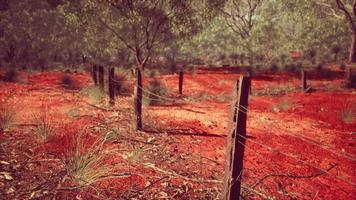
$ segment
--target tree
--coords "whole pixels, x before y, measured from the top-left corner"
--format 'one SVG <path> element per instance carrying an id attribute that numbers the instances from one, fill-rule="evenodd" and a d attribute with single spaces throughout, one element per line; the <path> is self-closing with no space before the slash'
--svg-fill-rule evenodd
<path id="1" fill-rule="evenodd" d="M 329 12 L 333 17 L 337 18 L 341 18 L 340 12 L 343 15 L 344 19 L 348 22 L 350 30 L 351 30 L 352 37 L 351 42 L 349 53 L 349 59 L 348 59 L 350 63 L 355 63 L 356 61 L 356 0 L 319 0 L 314 3 L 316 3 L 325 8 L 327 8 L 325 12 Z"/>
<path id="2" fill-rule="evenodd" d="M 225 7 L 220 10 L 225 19 L 226 23 L 230 29 L 242 39 L 245 41 L 246 47 L 250 55 L 252 53 L 251 46 L 251 33 L 258 20 L 256 16 L 258 12 L 258 8 L 262 5 L 263 0 L 231 0 L 227 1 Z"/>
<path id="3" fill-rule="evenodd" d="M 141 113 L 142 107 L 142 72 L 152 54 L 153 50 L 161 46 L 169 45 L 171 41 L 181 38 L 186 38 L 198 33 L 201 28 L 198 21 L 202 19 L 201 11 L 202 7 L 198 1 L 168 0 L 137 1 L 125 0 L 107 0 L 106 2 L 111 11 L 110 18 L 98 18 L 99 22 L 108 29 L 112 31 L 119 41 L 135 56 L 136 64 L 135 68 L 136 74 L 135 99 L 134 104 L 136 115 L 136 128 L 142 131 L 142 117 Z M 206 1 L 207 5 L 211 5 L 210 1 Z"/>
<path id="4" fill-rule="evenodd" d="M 340 0 L 335 0 L 338 8 L 340 10 L 344 13 L 345 17 L 349 23 L 353 34 L 352 37 L 352 41 L 350 49 L 349 62 L 353 63 L 356 62 L 356 23 L 355 19 L 356 15 L 356 0 L 353 0 L 353 3 L 351 4 L 351 1 L 349 0 L 344 0 L 346 1 Z M 347 8 L 351 6 L 352 4 L 351 10 Z"/>

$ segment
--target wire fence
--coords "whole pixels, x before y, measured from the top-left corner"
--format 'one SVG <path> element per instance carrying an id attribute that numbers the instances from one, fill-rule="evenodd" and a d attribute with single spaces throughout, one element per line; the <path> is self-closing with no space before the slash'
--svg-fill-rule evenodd
<path id="1" fill-rule="evenodd" d="M 303 158 L 299 158 L 303 155 L 310 153 L 308 152 L 301 152 L 298 154 L 266 144 L 254 139 L 240 135 L 242 137 L 247 141 L 246 149 L 253 151 L 256 155 L 260 154 L 259 149 L 250 146 L 249 144 L 253 143 L 261 148 L 266 150 L 273 154 L 277 153 L 290 158 L 314 170 L 315 172 L 305 175 L 305 173 L 301 174 L 285 173 L 275 173 L 271 172 L 266 174 L 262 178 L 255 180 L 255 184 L 247 185 L 246 183 L 242 183 L 245 190 L 254 193 L 254 194 L 263 198 L 273 198 L 264 191 L 260 191 L 256 189 L 257 186 L 262 184 L 268 177 L 278 178 L 285 177 L 292 179 L 309 179 L 312 183 L 314 178 L 325 175 L 332 179 L 337 179 L 354 187 L 356 184 L 352 177 L 339 174 L 334 169 L 338 166 L 335 164 L 331 164 L 331 166 L 324 168 L 316 164 L 315 165 L 315 160 L 310 160 Z M 340 159 L 344 159 L 350 162 L 356 161 L 356 156 L 350 153 L 338 150 L 331 146 L 326 144 L 322 144 L 318 141 L 312 138 L 305 136 L 301 133 L 295 133 L 283 130 L 283 134 L 299 140 L 329 153 L 332 154 Z M 202 174 L 207 164 L 203 161 L 209 161 L 213 163 L 219 162 L 213 159 L 204 157 L 204 153 L 207 149 L 202 146 L 205 144 L 201 144 L 198 153 L 199 166 L 201 177 L 197 173 L 198 178 L 187 177 L 183 175 L 175 174 L 185 178 L 190 181 L 205 182 L 201 180 L 205 180 L 208 182 L 213 182 L 221 186 L 222 182 L 222 173 L 220 173 L 220 178 L 217 180 L 210 180 Z M 143 94 L 150 94 L 143 96 L 143 99 L 154 100 L 159 99 L 166 102 L 177 103 L 187 103 L 186 99 L 181 99 L 173 98 L 154 93 L 146 88 L 142 87 Z M 164 118 L 174 121 L 178 119 L 176 115 L 168 111 L 172 109 L 178 110 L 174 106 L 172 107 L 162 107 L 166 110 Z M 150 126 L 149 127 L 157 133 L 168 131 L 167 123 L 165 122 L 160 124 L 161 128 Z M 184 117 L 188 116 L 192 119 L 198 119 L 203 115 L 202 112 L 188 112 L 183 113 Z M 153 119 L 154 111 L 147 106 L 144 106 L 145 118 Z M 236 109 L 246 114 L 252 112 L 248 108 L 241 106 Z M 236 123 L 231 119 L 226 120 L 222 120 L 229 127 L 232 123 Z M 189 122 L 185 122 L 185 124 L 179 124 L 179 126 L 187 126 L 179 128 L 186 130 L 185 128 L 189 126 Z M 219 137 L 226 137 L 226 133 L 219 133 Z M 204 134 L 196 134 L 199 136 L 204 137 Z M 173 129 L 171 134 L 175 134 L 173 132 L 178 130 Z M 226 106 L 233 108 L 230 104 Z M 224 165 L 220 160 L 220 165 Z M 207 111 L 203 113 L 208 113 L 211 111 Z M 166 126 L 165 130 L 161 129 Z M 245 159 L 249 159 L 247 156 Z"/>

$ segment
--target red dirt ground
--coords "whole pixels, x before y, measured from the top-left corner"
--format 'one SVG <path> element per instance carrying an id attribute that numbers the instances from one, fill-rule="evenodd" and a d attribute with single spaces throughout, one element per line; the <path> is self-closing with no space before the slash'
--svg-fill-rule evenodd
<path id="1" fill-rule="evenodd" d="M 175 101 L 159 106 L 144 106 L 144 116 L 145 132 L 128 134 L 130 127 L 130 113 L 131 97 L 118 97 L 115 107 L 102 109 L 88 105 L 87 98 L 79 93 L 80 88 L 92 85 L 89 74 L 83 73 L 72 74 L 79 90 L 66 90 L 60 84 L 61 72 L 36 73 L 29 75 L 23 73 L 23 77 L 28 79 L 27 84 L 13 83 L 0 83 L 0 99 L 12 108 L 16 114 L 14 127 L 1 133 L 0 161 L 5 161 L 9 164 L 0 164 L 0 172 L 9 172 L 13 179 L 9 180 L 0 177 L 0 195 L 5 199 L 25 199 L 32 198 L 49 199 L 55 192 L 58 199 L 133 199 L 215 199 L 221 191 L 225 158 L 226 136 L 228 131 L 231 94 L 239 74 L 226 70 L 215 71 L 200 70 L 195 74 L 186 74 L 184 78 L 184 96 Z M 354 109 L 356 98 L 356 90 L 342 88 L 342 79 L 314 79 L 309 82 L 317 91 L 310 93 L 300 92 L 298 78 L 289 74 L 265 74 L 254 78 L 252 82 L 253 89 L 248 112 L 248 138 L 246 143 L 243 179 L 244 196 L 250 199 L 261 199 L 269 197 L 276 199 L 353 199 L 356 194 L 356 153 L 355 146 L 356 122 L 344 123 L 342 111 Z M 68 133 L 63 127 L 73 130 L 88 126 L 92 132 L 100 132 L 99 126 L 104 121 L 112 126 L 119 126 L 123 133 L 114 144 L 129 150 L 113 159 L 126 165 L 119 172 L 131 172 L 127 177 L 100 181 L 92 187 L 64 189 L 75 185 L 72 181 L 65 181 L 60 185 L 62 166 L 58 164 L 56 155 L 47 156 L 44 152 L 63 147 L 58 140 L 50 140 L 44 144 L 35 138 L 33 116 L 42 110 L 51 113 L 59 125 L 56 135 Z M 177 97 L 177 75 L 166 75 L 160 77 L 168 87 L 173 98 Z M 135 152 L 137 148 L 142 150 L 138 161 L 124 159 L 124 155 Z M 74 110 L 78 113 L 78 117 L 70 117 L 67 113 Z M 145 143 L 142 141 L 153 141 L 155 145 Z M 131 143 L 135 139 L 142 143 Z"/>

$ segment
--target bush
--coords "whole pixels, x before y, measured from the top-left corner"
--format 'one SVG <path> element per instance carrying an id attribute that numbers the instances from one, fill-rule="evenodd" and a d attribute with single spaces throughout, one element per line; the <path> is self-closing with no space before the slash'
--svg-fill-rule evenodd
<path id="1" fill-rule="evenodd" d="M 311 49 L 307 51 L 306 54 L 307 59 L 309 59 L 313 65 L 315 62 L 315 58 L 317 55 L 317 54 L 316 50 L 312 49 Z"/>
<path id="2" fill-rule="evenodd" d="M 340 68 L 341 70 L 345 70 L 346 69 L 346 65 L 347 64 L 344 63 L 340 64 Z"/>
<path id="3" fill-rule="evenodd" d="M 356 88 L 356 74 L 351 71 L 351 75 L 347 77 L 346 82 L 345 84 L 346 88 Z"/>
<path id="4" fill-rule="evenodd" d="M 75 87 L 75 83 L 71 76 L 72 75 L 70 75 L 66 73 L 67 74 L 65 74 L 61 77 L 61 81 L 60 81 L 63 87 L 67 89 L 74 89 Z"/>
<path id="5" fill-rule="evenodd" d="M 9 70 L 5 73 L 3 77 L 3 81 L 8 82 L 14 82 L 18 81 L 18 73 L 15 69 L 11 69 Z"/>
<path id="6" fill-rule="evenodd" d="M 285 65 L 284 69 L 285 71 L 293 73 L 297 71 L 297 67 L 296 64 L 293 63 Z"/>
<path id="7" fill-rule="evenodd" d="M 104 98 L 107 95 L 98 87 L 89 87 L 87 88 L 82 88 L 84 89 L 80 92 L 83 94 L 88 96 L 89 98 L 89 103 L 95 105 L 101 103 Z"/>
<path id="8" fill-rule="evenodd" d="M 132 90 L 129 86 L 126 74 L 122 73 L 118 73 L 120 74 L 116 74 L 115 73 L 113 82 L 114 88 L 114 92 L 116 95 L 120 95 L 125 96 L 130 95 L 132 94 Z"/>
<path id="9" fill-rule="evenodd" d="M 157 79 L 155 79 L 149 82 L 149 87 L 146 89 L 148 90 L 146 95 L 148 99 L 148 105 L 157 105 L 161 104 L 164 100 L 168 93 L 168 90 L 165 84 L 161 81 Z"/>
<path id="10" fill-rule="evenodd" d="M 322 63 L 319 63 L 316 68 L 316 70 L 320 77 L 322 77 L 327 78 L 332 76 L 332 71 L 324 66 Z"/>
<path id="11" fill-rule="evenodd" d="M 277 64 L 276 63 L 272 63 L 269 68 L 269 71 L 273 73 L 278 72 L 279 68 Z"/>

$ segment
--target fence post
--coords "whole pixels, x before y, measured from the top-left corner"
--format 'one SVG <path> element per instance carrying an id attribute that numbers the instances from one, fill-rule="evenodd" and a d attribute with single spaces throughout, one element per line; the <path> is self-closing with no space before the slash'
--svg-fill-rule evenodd
<path id="1" fill-rule="evenodd" d="M 303 70 L 301 71 L 301 75 L 302 87 L 303 91 L 306 91 L 307 89 L 307 74 L 305 70 Z"/>
<path id="2" fill-rule="evenodd" d="M 115 69 L 114 67 L 110 67 L 109 69 L 108 76 L 108 80 L 109 96 L 110 99 L 109 102 L 112 106 L 115 102 L 114 98 L 115 100 L 114 84 L 114 79 Z"/>
<path id="3" fill-rule="evenodd" d="M 98 84 L 97 75 L 98 77 L 97 69 L 98 71 L 97 67 L 98 66 L 94 64 L 92 70 L 92 76 L 95 86 Z"/>
<path id="4" fill-rule="evenodd" d="M 104 89 L 104 68 L 103 66 L 99 66 L 99 70 L 98 68 L 99 73 L 98 76 L 99 86 L 103 91 Z"/>
<path id="5" fill-rule="evenodd" d="M 179 94 L 182 95 L 183 93 L 183 79 L 184 75 L 183 71 L 180 71 L 179 74 Z"/>
<path id="6" fill-rule="evenodd" d="M 241 188 L 241 179 L 243 170 L 243 166 L 244 148 L 246 137 L 246 131 L 247 111 L 249 90 L 251 82 L 251 78 L 247 76 L 240 76 L 240 80 L 238 81 L 234 90 L 234 95 L 232 103 L 232 107 L 230 120 L 232 120 L 232 124 L 229 131 L 227 141 L 226 163 L 225 166 L 224 187 L 222 196 L 224 200 L 239 200 Z"/>

